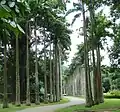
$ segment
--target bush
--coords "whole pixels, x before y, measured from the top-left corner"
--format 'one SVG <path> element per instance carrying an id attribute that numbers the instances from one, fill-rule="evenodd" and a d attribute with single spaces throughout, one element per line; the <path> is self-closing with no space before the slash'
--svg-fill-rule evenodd
<path id="1" fill-rule="evenodd" d="M 111 91 L 107 93 L 104 94 L 104 97 L 107 98 L 119 98 L 120 100 L 120 91 L 116 90 L 112 90 L 114 91 Z"/>

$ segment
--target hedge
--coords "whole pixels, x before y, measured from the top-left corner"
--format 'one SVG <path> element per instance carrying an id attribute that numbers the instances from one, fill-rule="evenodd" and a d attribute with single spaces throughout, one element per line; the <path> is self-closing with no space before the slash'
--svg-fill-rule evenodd
<path id="1" fill-rule="evenodd" d="M 114 90 L 107 93 L 104 93 L 104 98 L 119 98 L 120 100 L 120 91 L 118 90 Z"/>

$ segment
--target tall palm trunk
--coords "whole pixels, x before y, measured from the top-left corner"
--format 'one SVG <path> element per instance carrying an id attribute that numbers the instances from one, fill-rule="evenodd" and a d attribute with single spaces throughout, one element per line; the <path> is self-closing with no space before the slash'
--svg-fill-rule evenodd
<path id="1" fill-rule="evenodd" d="M 84 43 L 85 45 L 84 50 L 85 64 L 85 75 L 86 89 L 85 87 L 86 91 L 86 106 L 88 107 L 92 106 L 92 101 L 91 103 L 92 100 L 90 98 L 89 85 L 89 83 L 88 74 L 89 76 L 88 71 L 88 52 L 87 39 L 87 33 L 85 19 L 85 13 L 83 0 L 82 0 L 82 4 L 83 12 L 82 10 L 83 18 L 83 23 L 84 37 Z"/>
<path id="2" fill-rule="evenodd" d="M 97 89 L 98 86 L 98 81 L 97 83 L 98 79 L 97 81 L 97 75 L 96 70 L 97 68 L 95 64 L 95 58 L 94 49 L 92 47 L 92 52 L 93 66 L 93 84 L 94 98 L 94 104 L 98 104 L 98 90 L 97 92 L 98 88 Z"/>
<path id="3" fill-rule="evenodd" d="M 16 37 L 16 106 L 20 106 L 20 82 L 19 69 L 19 48 L 18 37 Z"/>
<path id="4" fill-rule="evenodd" d="M 37 51 L 37 40 L 36 29 L 37 25 L 36 24 L 36 20 L 35 23 L 35 27 L 34 32 L 36 41 L 35 39 L 35 82 L 36 86 L 35 91 L 35 104 L 38 105 L 40 104 L 39 93 L 39 86 L 38 73 L 38 64 Z"/>
<path id="5" fill-rule="evenodd" d="M 44 102 L 47 103 L 47 80 L 46 67 L 46 55 L 45 42 L 46 36 L 44 39 L 44 87 L 45 91 L 44 96 Z"/>
<path id="6" fill-rule="evenodd" d="M 57 101 L 56 100 L 56 86 L 55 81 L 56 83 L 55 76 L 55 44 L 53 42 L 53 102 Z"/>
<path id="7" fill-rule="evenodd" d="M 61 53 L 59 49 L 59 87 L 60 91 L 59 89 L 60 93 L 60 99 L 62 99 L 62 74 L 61 61 Z"/>
<path id="8" fill-rule="evenodd" d="M 89 87 L 89 93 L 90 91 L 89 95 L 90 93 L 91 104 L 94 105 L 94 103 L 92 93 L 91 78 L 90 71 L 89 60 L 90 60 L 88 56 L 88 75 Z"/>
<path id="9" fill-rule="evenodd" d="M 8 103 L 7 99 L 8 101 L 7 94 L 7 68 L 6 63 L 7 65 L 7 61 L 6 54 L 7 56 L 6 52 L 7 52 L 6 44 L 5 42 L 4 49 L 4 91 L 3 104 L 3 108 L 8 108 Z"/>
<path id="10" fill-rule="evenodd" d="M 94 94 L 94 104 L 98 104 L 99 103 L 98 98 L 98 79 L 96 71 L 97 69 L 95 62 L 95 58 L 94 47 L 94 38 L 95 40 L 94 35 L 95 32 L 94 25 L 95 27 L 94 23 L 95 25 L 94 16 L 94 4 L 93 0 L 90 0 L 90 7 L 89 5 L 90 12 L 91 26 L 91 35 L 93 40 L 92 43 L 92 52 L 93 66 L 93 80 L 94 88 L 93 86 Z"/>
<path id="11" fill-rule="evenodd" d="M 31 32 L 29 22 L 26 26 L 26 36 L 27 40 L 26 38 L 26 43 L 27 47 L 26 45 L 27 48 L 26 53 L 27 51 L 27 55 L 26 59 L 27 57 L 26 62 L 26 73 L 27 83 L 26 81 L 27 86 L 26 97 L 26 105 L 29 106 L 30 106 L 30 84 L 29 71 L 29 39 L 30 33 L 29 34 L 29 36 L 27 32 L 29 32 Z"/>
<path id="12" fill-rule="evenodd" d="M 59 75 L 58 62 L 58 51 L 57 38 L 55 40 L 55 75 L 56 79 L 55 77 L 56 81 L 56 101 L 59 101 L 60 100 L 59 93 Z"/>
<path id="13" fill-rule="evenodd" d="M 53 92 L 52 79 L 52 65 L 51 54 L 52 50 L 51 49 L 51 39 L 50 42 L 50 49 L 49 53 L 50 57 L 50 102 L 53 102 Z"/>
<path id="14" fill-rule="evenodd" d="M 100 52 L 100 47 L 98 42 L 97 51 L 97 67 L 98 81 L 98 86 L 99 98 L 99 102 L 102 103 L 104 102 L 103 92 L 102 83 L 101 70 L 101 65 Z"/>

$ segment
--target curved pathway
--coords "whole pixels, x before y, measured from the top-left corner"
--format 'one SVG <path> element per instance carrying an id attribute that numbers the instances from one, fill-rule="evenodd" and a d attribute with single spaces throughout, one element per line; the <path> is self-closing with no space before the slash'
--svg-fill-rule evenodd
<path id="1" fill-rule="evenodd" d="M 65 98 L 67 98 L 71 101 L 70 102 L 62 104 L 51 105 L 47 106 L 43 106 L 31 108 L 23 109 L 25 110 L 17 111 L 18 112 L 54 112 L 55 110 L 67 107 L 74 105 L 77 105 L 85 103 L 85 101 L 86 100 L 75 97 L 70 97 L 66 96 Z"/>

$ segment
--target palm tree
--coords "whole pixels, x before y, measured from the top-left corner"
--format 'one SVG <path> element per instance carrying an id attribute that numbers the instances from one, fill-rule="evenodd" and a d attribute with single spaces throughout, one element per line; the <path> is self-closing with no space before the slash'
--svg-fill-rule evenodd
<path id="1" fill-rule="evenodd" d="M 85 87 L 86 91 L 86 106 L 89 107 L 93 105 L 92 99 L 91 95 L 92 96 L 91 94 L 89 85 L 91 85 L 90 81 L 89 83 L 90 80 L 88 79 L 90 79 L 88 75 L 89 75 L 89 70 L 88 65 L 89 67 L 88 56 L 88 51 L 87 38 L 87 32 L 86 28 L 85 15 L 84 4 L 83 0 L 82 1 L 82 6 L 83 12 L 82 10 L 83 18 L 83 23 L 84 37 L 84 45 L 85 43 L 84 48 L 85 64 L 85 74 L 86 88 Z"/>
<path id="2" fill-rule="evenodd" d="M 44 86 L 45 91 L 44 96 L 44 102 L 47 103 L 47 80 L 46 67 L 46 51 L 45 44 L 46 36 L 44 35 L 45 36 L 44 39 L 44 84 L 45 88 Z M 45 33 L 45 32 L 44 31 L 44 33 Z"/>
<path id="3" fill-rule="evenodd" d="M 16 37 L 16 106 L 20 106 L 20 82 L 19 69 L 19 48 L 18 37 Z"/>
<path id="4" fill-rule="evenodd" d="M 35 91 L 35 104 L 38 105 L 40 104 L 39 95 L 39 86 L 38 73 L 38 64 L 37 51 L 37 37 L 36 33 L 37 27 L 36 18 L 35 21 L 35 27 L 34 31 L 35 39 L 35 82 L 36 86 Z"/>
<path id="5" fill-rule="evenodd" d="M 84 38 L 84 47 L 85 45 L 84 49 L 85 63 L 85 74 L 86 88 L 86 106 L 92 106 L 93 104 L 92 94 L 91 85 L 90 77 L 89 68 L 88 52 L 88 49 L 87 40 L 88 42 L 87 38 L 87 34 L 86 25 L 87 27 L 85 15 L 84 5 L 85 3 L 83 2 L 86 2 L 82 0 L 81 2 L 82 2 L 81 4 L 79 0 L 79 3 L 73 3 L 73 4 L 75 8 L 74 9 L 70 9 L 66 14 L 67 15 L 73 12 L 78 12 L 74 17 L 73 22 L 72 20 L 72 25 L 78 17 L 80 17 L 82 11 L 83 19 L 83 24 Z"/>
<path id="6" fill-rule="evenodd" d="M 60 93 L 59 89 L 60 91 L 59 86 L 59 75 L 58 62 L 58 41 L 56 36 L 55 39 L 55 72 L 56 86 L 56 101 L 59 101 L 60 99 L 59 94 L 60 96 L 59 91 Z"/>
<path id="7" fill-rule="evenodd" d="M 98 43 L 97 48 L 96 52 L 97 50 L 96 55 L 97 53 L 97 67 L 98 81 L 98 85 L 99 97 L 98 95 L 99 99 L 99 102 L 102 103 L 104 102 L 103 92 L 102 83 L 101 70 L 101 60 L 100 56 L 101 58 L 100 53 L 100 45 L 99 44 L 101 43 Z"/>
<path id="8" fill-rule="evenodd" d="M 6 52 L 7 54 L 6 42 L 4 45 L 4 91 L 3 104 L 3 108 L 8 108 L 8 102 L 7 99 L 8 101 L 7 96 L 7 68 L 6 63 L 7 65 L 7 61 Z"/>
<path id="9" fill-rule="evenodd" d="M 53 102 L 53 92 L 52 79 L 52 63 L 51 54 L 52 50 L 51 49 L 51 38 L 50 41 L 50 49 L 49 53 L 50 57 L 50 102 Z"/>
<path id="10" fill-rule="evenodd" d="M 61 50 L 60 46 L 58 46 L 59 50 L 58 57 L 59 55 L 59 60 L 58 58 L 59 64 L 59 87 L 60 91 L 59 89 L 60 93 L 60 99 L 62 99 L 62 72 L 61 59 Z"/>
<path id="11" fill-rule="evenodd" d="M 56 84 L 55 75 L 55 46 L 53 42 L 53 74 L 52 72 L 53 76 L 53 102 L 57 101 L 56 100 L 56 87 L 55 82 Z"/>
<path id="12" fill-rule="evenodd" d="M 30 83 L 29 70 L 29 36 L 31 36 L 30 31 L 31 33 L 30 24 L 31 23 L 27 23 L 26 26 L 26 43 L 27 47 L 26 45 L 27 51 L 26 49 L 27 54 L 26 65 L 26 75 L 27 83 L 26 81 L 27 86 L 26 97 L 26 105 L 28 106 L 32 105 L 30 103 Z M 29 35 L 28 33 L 29 31 Z"/>
<path id="13" fill-rule="evenodd" d="M 91 46 L 92 50 L 92 54 L 93 64 L 93 78 L 94 88 L 93 86 L 94 94 L 94 104 L 99 104 L 100 102 L 100 93 L 101 95 L 100 91 L 102 88 L 101 89 L 102 84 L 101 86 L 102 81 L 101 83 L 101 79 L 100 76 L 101 78 L 100 74 L 101 76 L 100 71 L 100 65 L 101 67 L 100 62 L 101 62 L 100 58 L 100 54 L 99 41 L 98 43 L 99 39 L 97 41 L 97 45 L 99 46 L 95 46 L 95 42 L 96 38 L 95 40 L 96 36 L 95 38 L 96 34 L 95 28 L 95 24 L 94 11 L 95 13 L 94 8 L 94 1 L 92 0 L 90 0 L 89 10 L 90 12 L 91 28 L 91 32 L 92 42 Z M 97 61 L 97 66 L 95 60 L 95 55 L 94 50 L 96 47 Z"/>

